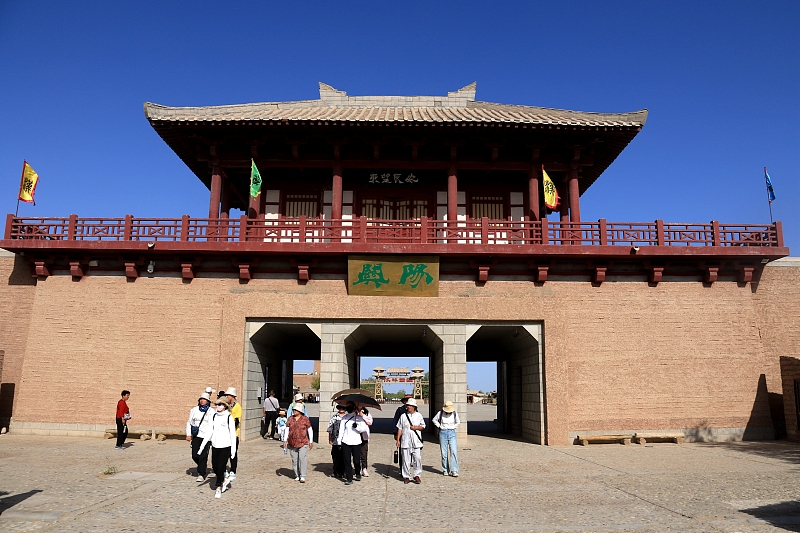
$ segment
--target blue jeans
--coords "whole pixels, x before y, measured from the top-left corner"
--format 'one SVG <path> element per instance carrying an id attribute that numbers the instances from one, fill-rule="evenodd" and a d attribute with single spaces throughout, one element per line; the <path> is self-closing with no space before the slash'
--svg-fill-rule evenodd
<path id="1" fill-rule="evenodd" d="M 456 430 L 440 430 L 439 436 L 442 459 L 442 468 L 444 473 L 457 473 L 459 469 L 458 464 L 458 456 L 457 447 Z"/>

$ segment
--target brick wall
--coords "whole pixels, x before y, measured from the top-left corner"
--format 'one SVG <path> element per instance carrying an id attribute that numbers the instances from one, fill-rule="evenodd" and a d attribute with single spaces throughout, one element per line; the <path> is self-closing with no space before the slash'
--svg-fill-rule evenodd
<path id="1" fill-rule="evenodd" d="M 785 258 L 769 264 L 765 269 L 758 284 L 754 287 L 753 294 L 759 338 L 766 356 L 776 360 L 782 356 L 795 357 L 800 358 L 800 258 Z M 778 376 L 770 376 L 768 382 L 770 404 L 777 431 L 781 434 L 785 434 L 788 428 L 784 420 L 794 416 L 794 407 L 784 413 L 784 400 L 781 396 L 781 385 L 777 382 Z"/>
<path id="2" fill-rule="evenodd" d="M 799 327 L 787 333 L 800 308 L 800 268 L 768 267 L 757 288 L 726 281 L 707 286 L 697 282 L 670 282 L 651 287 L 645 282 L 608 282 L 596 287 L 586 282 L 550 281 L 540 287 L 529 282 L 491 281 L 481 288 L 471 281 L 442 281 L 438 298 L 413 299 L 348 296 L 341 280 L 312 280 L 303 286 L 290 279 L 255 279 L 244 285 L 231 278 L 195 278 L 190 284 L 175 277 L 144 277 L 131 282 L 120 276 L 88 276 L 77 282 L 60 274 L 26 287 L 21 311 L 2 309 L 20 323 L 35 324 L 25 342 L 17 335 L 14 346 L 24 347 L 25 355 L 17 396 L 15 422 L 113 425 L 113 410 L 122 388 L 131 389 L 132 424 L 179 428 L 203 387 L 242 386 L 246 318 L 285 318 L 317 322 L 335 319 L 350 322 L 380 318 L 415 321 L 543 321 L 547 434 L 549 444 L 569 444 L 571 433 L 586 431 L 684 429 L 704 434 L 713 429 L 749 431 L 751 437 L 766 437 L 772 427 L 770 397 L 782 394 L 778 356 L 800 347 Z"/>
<path id="3" fill-rule="evenodd" d="M 0 303 L 0 350 L 4 351 L 3 367 L 0 385 L 0 427 L 7 427 L 15 409 L 24 356 L 31 320 L 31 313 L 36 282 L 31 276 L 31 272 L 24 260 L 0 248 Z"/>
<path id="4" fill-rule="evenodd" d="M 800 414 L 798 411 L 797 397 L 795 391 L 795 383 L 800 381 L 800 359 L 793 357 L 780 356 L 780 361 L 782 381 L 783 402 L 785 414 L 785 425 L 789 439 L 796 442 L 800 441 L 800 431 L 798 431 L 798 417 Z"/>

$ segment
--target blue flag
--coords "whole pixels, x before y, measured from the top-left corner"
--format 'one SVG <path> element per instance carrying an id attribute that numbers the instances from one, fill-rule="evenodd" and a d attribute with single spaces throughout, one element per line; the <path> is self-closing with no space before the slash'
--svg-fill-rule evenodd
<path id="1" fill-rule="evenodd" d="M 768 191 L 768 195 L 769 201 L 770 203 L 776 199 L 770 177 L 765 168 L 765 172 L 764 170 L 765 175 L 766 185 Z"/>

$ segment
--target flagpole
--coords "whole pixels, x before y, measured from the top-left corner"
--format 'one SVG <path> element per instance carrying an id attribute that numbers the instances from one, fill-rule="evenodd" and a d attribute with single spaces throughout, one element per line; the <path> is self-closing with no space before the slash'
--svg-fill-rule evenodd
<path id="1" fill-rule="evenodd" d="M 25 168 L 27 164 L 26 160 L 23 160 L 23 164 L 21 177 L 20 186 L 20 190 L 18 193 L 17 203 L 15 213 L 15 219 L 18 215 L 18 211 L 20 199 L 20 192 L 21 194 L 23 179 L 24 181 Z"/>
<path id="2" fill-rule="evenodd" d="M 772 201 L 770 197 L 769 185 L 766 179 L 768 175 L 767 171 L 767 167 L 764 167 L 765 181 L 765 186 L 767 194 L 769 207 L 770 217 L 770 219 L 771 225 L 774 221 L 773 220 L 772 205 L 771 207 Z"/>

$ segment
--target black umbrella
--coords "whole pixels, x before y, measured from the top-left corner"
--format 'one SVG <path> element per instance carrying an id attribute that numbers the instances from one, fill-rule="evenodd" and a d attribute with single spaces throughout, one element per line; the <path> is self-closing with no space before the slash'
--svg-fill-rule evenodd
<path id="1" fill-rule="evenodd" d="M 344 395 L 353 394 L 362 394 L 370 397 L 374 397 L 373 392 L 369 390 L 360 388 L 351 388 L 349 389 L 345 389 L 335 393 L 332 396 L 334 399 Z"/>
<path id="2" fill-rule="evenodd" d="M 333 402 L 337 404 L 345 404 L 352 401 L 358 409 L 365 407 L 369 407 L 382 410 L 380 405 L 373 397 L 360 393 L 351 393 L 334 397 Z"/>

